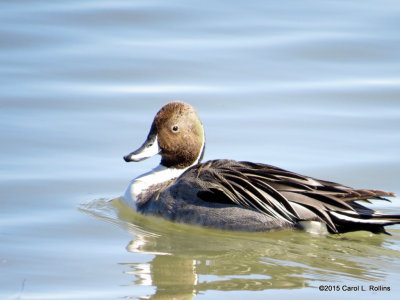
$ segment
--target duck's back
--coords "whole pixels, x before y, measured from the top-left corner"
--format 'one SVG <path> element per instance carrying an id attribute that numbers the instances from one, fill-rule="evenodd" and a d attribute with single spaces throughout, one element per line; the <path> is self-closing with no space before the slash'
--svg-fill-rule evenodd
<path id="1" fill-rule="evenodd" d="M 328 230 L 334 233 L 358 230 L 368 230 L 374 232 L 384 232 L 384 225 L 390 225 L 400 222 L 400 215 L 383 216 L 355 202 L 370 199 L 383 199 L 382 196 L 393 196 L 393 194 L 381 191 L 363 190 L 355 190 L 346 186 L 301 175 L 268 165 L 246 162 L 239 162 L 231 160 L 214 160 L 191 167 L 177 179 L 156 193 L 142 210 L 143 213 L 159 215 L 174 221 L 220 229 L 244 231 L 267 231 L 285 228 L 302 228 L 304 223 L 308 221 L 317 221 L 327 225 Z"/>

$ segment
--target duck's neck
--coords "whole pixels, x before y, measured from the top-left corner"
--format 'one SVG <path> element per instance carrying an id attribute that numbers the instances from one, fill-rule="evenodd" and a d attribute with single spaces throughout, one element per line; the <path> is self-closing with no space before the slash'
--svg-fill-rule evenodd
<path id="1" fill-rule="evenodd" d="M 197 164 L 202 160 L 204 152 L 205 147 L 205 143 L 204 138 L 202 142 L 201 150 L 194 162 L 190 165 L 186 167 L 182 168 L 175 168 L 167 167 L 161 164 L 152 170 L 137 177 L 131 181 L 123 197 L 128 204 L 135 209 L 137 208 L 137 203 L 144 194 L 148 191 L 150 192 L 152 186 L 154 187 L 161 184 L 177 178 L 188 169 L 193 166 Z"/>
<path id="2" fill-rule="evenodd" d="M 148 172 L 143 174 L 132 180 L 125 193 L 124 197 L 132 207 L 136 208 L 136 203 L 141 195 L 145 193 L 152 186 L 158 185 L 176 178 L 180 176 L 187 168 L 183 169 L 168 168 L 160 164 L 160 165 Z"/>

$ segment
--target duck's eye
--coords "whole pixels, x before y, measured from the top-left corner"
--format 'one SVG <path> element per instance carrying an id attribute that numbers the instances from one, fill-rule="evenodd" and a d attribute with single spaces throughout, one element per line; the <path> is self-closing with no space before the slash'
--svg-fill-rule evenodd
<path id="1" fill-rule="evenodd" d="M 178 132 L 179 128 L 176 124 L 175 126 L 172 127 L 172 129 L 174 132 Z"/>

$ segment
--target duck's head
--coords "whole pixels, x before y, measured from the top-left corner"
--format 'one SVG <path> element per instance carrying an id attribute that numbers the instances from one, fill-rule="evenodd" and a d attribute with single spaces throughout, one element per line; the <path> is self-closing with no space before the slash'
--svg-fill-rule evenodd
<path id="1" fill-rule="evenodd" d="M 162 156 L 161 165 L 170 168 L 184 169 L 201 161 L 204 152 L 205 144 L 205 138 L 203 126 L 194 108 L 188 104 L 181 102 L 170 102 L 162 107 L 155 117 L 146 140 L 141 147 L 128 155 L 124 156 L 124 159 L 127 163 L 132 161 L 137 162 L 158 154 Z"/>

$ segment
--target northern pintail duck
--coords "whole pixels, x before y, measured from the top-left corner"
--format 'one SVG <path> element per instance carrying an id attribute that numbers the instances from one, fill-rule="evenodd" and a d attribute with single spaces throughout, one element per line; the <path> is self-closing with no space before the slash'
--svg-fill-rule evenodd
<path id="1" fill-rule="evenodd" d="M 316 229 L 336 233 L 365 230 L 375 233 L 386 233 L 384 226 L 400 223 L 400 215 L 385 215 L 357 203 L 371 199 L 387 200 L 383 197 L 395 196 L 394 193 L 376 190 L 356 189 L 343 185 L 298 174 L 265 164 L 221 159 L 200 163 L 205 150 L 205 136 L 202 124 L 194 108 L 186 103 L 178 102 L 171 102 L 162 107 L 155 117 L 146 140 L 140 148 L 124 157 L 125 161 L 137 162 L 158 154 L 162 157 L 158 167 L 132 180 L 123 198 L 139 212 L 146 215 L 161 216 L 172 221 L 218 229 L 250 232 L 269 231 L 281 229 L 302 229 L 312 232 Z"/>

